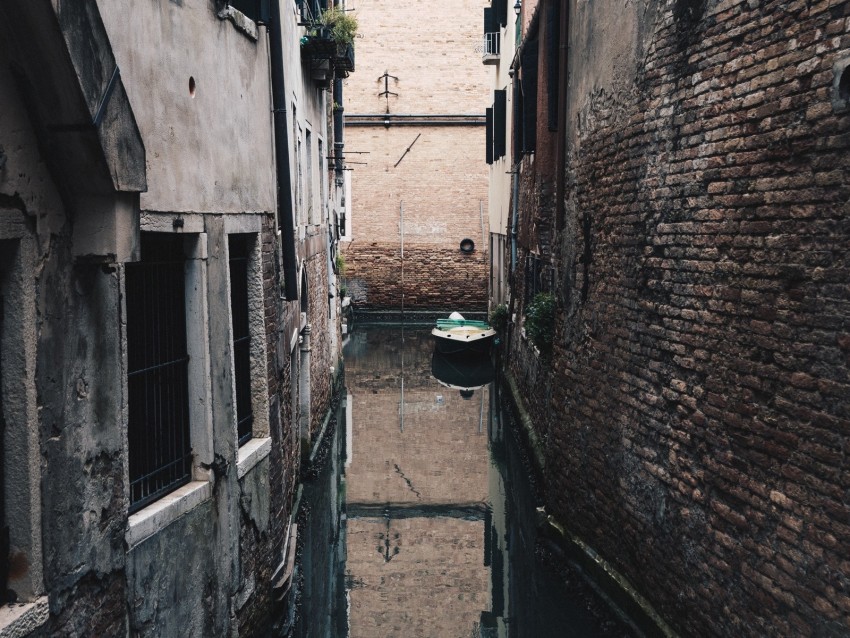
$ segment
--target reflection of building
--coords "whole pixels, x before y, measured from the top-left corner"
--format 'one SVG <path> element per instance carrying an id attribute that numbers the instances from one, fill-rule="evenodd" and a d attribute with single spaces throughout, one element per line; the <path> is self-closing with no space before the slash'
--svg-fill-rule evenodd
<path id="1" fill-rule="evenodd" d="M 476 391 L 474 399 L 466 400 L 431 378 L 430 365 L 433 345 L 427 329 L 405 330 L 403 343 L 401 330 L 355 331 L 346 350 L 346 381 L 352 408 L 352 434 L 349 445 L 346 491 L 348 515 L 347 528 L 351 636 L 407 635 L 414 636 L 456 635 L 459 627 L 471 630 L 479 621 L 480 609 L 488 607 L 488 574 L 483 562 L 483 522 L 486 496 L 487 450 L 486 424 L 487 390 Z"/>
<path id="2" fill-rule="evenodd" d="M 279 614 L 293 535 L 288 533 L 302 447 L 312 445 L 330 405 L 334 368 L 339 368 L 332 267 L 337 190 L 328 185 L 328 93 L 321 91 L 298 44 L 306 31 L 293 10 L 263 2 L 191 0 L 167 2 L 21 0 L 0 5 L 0 531 L 0 598 L 24 603 L 0 608 L 0 633 L 52 635 L 222 636 L 257 632 Z"/>
<path id="3" fill-rule="evenodd" d="M 359 74 L 346 82 L 345 103 L 347 161 L 353 170 L 346 206 L 348 213 L 344 252 L 347 263 L 348 290 L 357 306 L 375 308 L 425 308 L 485 310 L 486 304 L 487 232 L 487 196 L 486 173 L 482 163 L 485 124 L 486 74 L 480 64 L 478 26 L 483 0 L 435 0 L 428 4 L 428 20 L 422 20 L 422 6 L 391 0 L 360 0 L 357 8 L 364 39 L 358 46 Z"/>

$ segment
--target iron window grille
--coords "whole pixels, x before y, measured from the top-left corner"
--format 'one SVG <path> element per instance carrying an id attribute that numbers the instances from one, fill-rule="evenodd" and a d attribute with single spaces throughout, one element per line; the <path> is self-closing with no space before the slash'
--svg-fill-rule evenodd
<path id="1" fill-rule="evenodd" d="M 141 240 L 141 262 L 127 264 L 125 282 L 127 317 L 128 380 L 128 445 L 131 513 L 185 484 L 191 480 L 192 458 L 189 430 L 188 369 L 185 308 L 185 262 L 182 236 L 143 232 Z"/>
<path id="2" fill-rule="evenodd" d="M 524 306 L 527 307 L 537 294 L 542 292 L 549 293 L 554 289 L 554 269 L 549 265 L 538 255 L 531 253 L 526 256 Z"/>
<path id="3" fill-rule="evenodd" d="M 252 235 L 230 235 L 228 239 L 229 249 L 230 296 L 231 307 L 237 418 L 238 444 L 243 445 L 253 437 L 253 417 L 251 388 L 251 372 L 250 353 L 251 345 L 249 311 L 248 276 L 249 260 L 253 242 Z"/>

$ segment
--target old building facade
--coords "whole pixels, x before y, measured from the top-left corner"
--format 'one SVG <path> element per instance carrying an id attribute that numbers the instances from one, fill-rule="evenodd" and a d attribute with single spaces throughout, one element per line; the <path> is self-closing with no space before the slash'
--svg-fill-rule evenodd
<path id="1" fill-rule="evenodd" d="M 421 20 L 421 7 L 384 0 L 368 0 L 357 7 L 363 38 L 357 49 L 359 69 L 370 69 L 347 81 L 343 100 L 346 122 L 347 167 L 353 169 L 346 204 L 346 231 L 344 247 L 347 290 L 357 308 L 486 309 L 487 237 L 487 175 L 480 162 L 484 139 L 487 72 L 481 67 L 477 25 L 483 3 L 476 0 L 440 1 L 429 7 L 429 20 Z"/>
<path id="2" fill-rule="evenodd" d="M 513 122 L 527 123 L 523 135 L 512 135 L 516 198 L 508 204 L 517 218 L 517 260 L 504 260 L 511 280 L 505 366 L 545 473 L 550 519 L 580 551 L 592 551 L 665 632 L 685 635 L 836 636 L 850 633 L 850 506 L 846 454 L 850 429 L 848 395 L 848 215 L 850 211 L 850 2 L 643 1 L 637 2 L 522 1 L 523 33 L 513 63 Z M 554 319 L 539 336 L 547 304 L 554 307 Z"/>
<path id="3" fill-rule="evenodd" d="M 331 415 L 341 356 L 334 260 L 341 189 L 326 156 L 335 139 L 329 88 L 336 62 L 331 55 L 322 74 L 309 47 L 327 2 L 98 2 L 7 2 L 0 9 L 0 409 L 2 452 L 2 599 L 0 629 L 10 635 L 191 636 L 246 635 L 286 630 L 295 607 L 290 595 L 296 545 L 297 489 L 301 466 Z"/>

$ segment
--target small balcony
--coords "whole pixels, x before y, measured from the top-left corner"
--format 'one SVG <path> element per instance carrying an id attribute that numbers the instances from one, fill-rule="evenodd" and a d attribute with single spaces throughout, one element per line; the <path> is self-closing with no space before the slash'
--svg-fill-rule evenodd
<path id="1" fill-rule="evenodd" d="M 497 63 L 500 58 L 500 33 L 497 32 L 484 33 L 484 38 L 480 46 L 482 55 L 482 62 L 486 65 L 492 65 Z"/>

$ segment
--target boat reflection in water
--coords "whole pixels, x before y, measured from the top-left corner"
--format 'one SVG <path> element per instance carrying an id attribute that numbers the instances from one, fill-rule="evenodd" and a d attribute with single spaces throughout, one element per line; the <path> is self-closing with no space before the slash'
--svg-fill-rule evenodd
<path id="1" fill-rule="evenodd" d="M 459 390 L 461 398 L 468 399 L 472 397 L 475 390 L 480 389 L 491 383 L 495 377 L 495 370 L 489 356 L 475 353 L 444 354 L 435 348 L 432 358 L 432 374 L 438 381 L 442 385 L 449 388 Z"/>
<path id="2" fill-rule="evenodd" d="M 294 634 L 301 637 L 457 637 L 625 636 L 629 634 L 573 571 L 558 567 L 538 537 L 535 516 L 539 496 L 507 410 L 503 410 L 489 357 L 446 357 L 436 353 L 428 328 L 358 327 L 345 346 L 347 396 L 329 443 L 317 455 L 319 471 L 309 471 L 302 506 L 299 621 Z M 446 392 L 447 386 L 465 394 Z"/>

